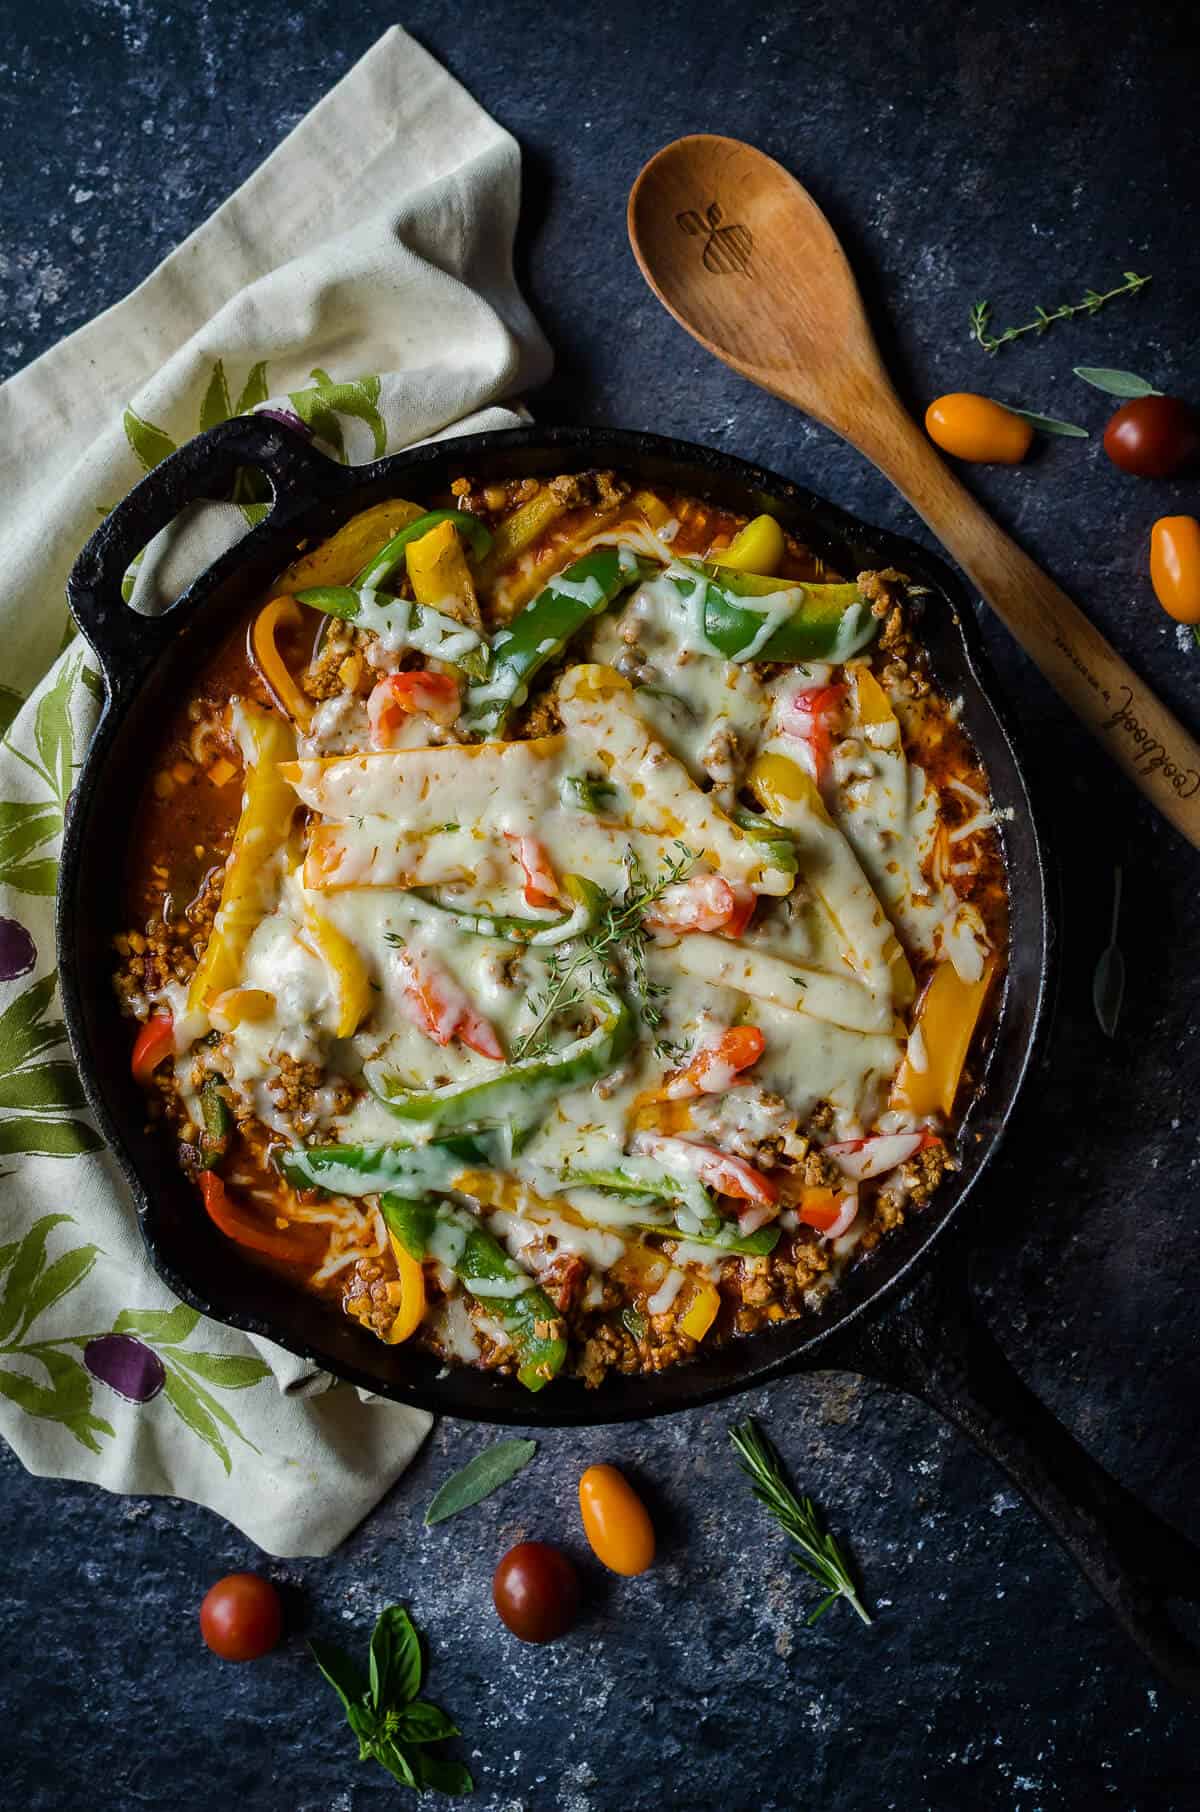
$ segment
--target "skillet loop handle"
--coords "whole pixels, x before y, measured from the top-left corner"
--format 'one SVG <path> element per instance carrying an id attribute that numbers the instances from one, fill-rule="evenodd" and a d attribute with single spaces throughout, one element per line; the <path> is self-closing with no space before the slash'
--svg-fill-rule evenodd
<path id="1" fill-rule="evenodd" d="M 311 448 L 305 435 L 263 415 L 234 418 L 192 439 L 152 469 L 101 523 L 80 553 L 68 580 L 67 599 L 74 619 L 99 658 L 110 695 L 138 678 L 171 637 L 170 611 L 150 617 L 132 609 L 123 599 L 122 584 L 127 570 L 140 551 L 190 503 L 228 497 L 238 469 L 249 466 L 262 471 L 272 486 L 271 514 L 299 493 L 307 500 L 341 469 Z"/>
<path id="2" fill-rule="evenodd" d="M 1200 1700 L 1200 1649 L 1173 1622 L 1166 1606 L 1171 1597 L 1200 1603 L 1200 1549 L 1136 1498 L 1100 1466 L 1025 1384 L 976 1313 L 966 1283 L 966 1253 L 961 1251 L 947 1269 L 935 1265 L 894 1315 L 861 1331 L 849 1330 L 849 1342 L 837 1347 L 837 1361 L 923 1399 L 970 1438 L 982 1452 L 1001 1466 L 1055 1535 L 1153 1667 L 1177 1690 Z"/>

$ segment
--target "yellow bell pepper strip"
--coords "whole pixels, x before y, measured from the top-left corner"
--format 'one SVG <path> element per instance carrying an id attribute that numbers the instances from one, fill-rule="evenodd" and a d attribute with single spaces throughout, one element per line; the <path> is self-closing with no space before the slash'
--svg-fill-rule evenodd
<path id="1" fill-rule="evenodd" d="M 257 1023 L 269 1017 L 275 1009 L 275 996 L 270 991 L 254 988 L 233 988 L 217 996 L 209 1008 L 209 1019 L 218 1030 L 231 1031 L 243 1022 Z"/>
<path id="2" fill-rule="evenodd" d="M 271 1154 L 274 1165 L 293 1189 L 320 1189 L 329 1194 L 358 1198 L 387 1192 L 397 1196 L 420 1197 L 457 1188 L 465 1172 L 491 1170 L 508 1162 L 512 1151 L 504 1135 L 490 1133 L 477 1136 L 463 1135 L 418 1146 L 399 1143 L 382 1144 L 276 1147 Z"/>
<path id="3" fill-rule="evenodd" d="M 887 969 L 893 1001 L 903 1008 L 915 997 L 915 982 L 909 962 L 851 847 L 833 821 L 811 776 L 791 757 L 770 749 L 756 757 L 748 776 L 748 786 L 774 824 L 794 834 L 805 878 L 815 889 L 855 957 L 855 967 L 872 987 L 880 967 Z"/>
<path id="4" fill-rule="evenodd" d="M 939 1113 L 948 1118 L 952 1112 L 963 1068 L 986 998 L 998 968 L 998 959 L 993 955 L 987 958 L 979 981 L 964 983 L 950 960 L 938 963 L 918 1002 L 908 1048 L 893 1085 L 890 1106 L 921 1117 Z"/>
<path id="5" fill-rule="evenodd" d="M 467 726 L 482 738 L 501 735 L 512 709 L 525 701 L 532 678 L 548 661 L 560 654 L 572 637 L 605 609 L 622 593 L 657 569 L 627 548 L 599 547 L 554 576 L 513 622 L 509 630 L 493 638 L 491 671 L 486 684 L 472 688 L 467 708 Z"/>
<path id="6" fill-rule="evenodd" d="M 589 990 L 588 1001 L 597 1022 L 590 1032 L 547 1054 L 518 1059 L 492 1077 L 459 1081 L 426 1090 L 411 1091 L 379 1060 L 366 1064 L 363 1075 L 369 1089 L 394 1116 L 410 1125 L 415 1140 L 428 1140 L 445 1133 L 531 1125 L 542 1117 L 563 1092 L 603 1075 L 616 1066 L 636 1041 L 635 1015 L 620 997 L 598 982 Z"/>
<path id="7" fill-rule="evenodd" d="M 566 504 L 558 499 L 546 486 L 533 497 L 510 512 L 497 526 L 494 532 L 491 549 L 479 567 L 478 584 L 484 590 L 550 527 L 566 513 Z"/>
<path id="8" fill-rule="evenodd" d="M 668 571 L 694 622 L 697 641 L 725 659 L 740 663 L 751 660 L 792 663 L 814 660 L 842 662 L 869 644 L 881 626 L 854 584 L 776 581 L 766 576 L 732 572 L 711 563 L 680 561 Z"/>
<path id="9" fill-rule="evenodd" d="M 415 600 L 421 605 L 432 607 L 478 630 L 482 628 L 482 619 L 474 585 L 459 538 L 460 522 L 451 515 L 441 519 L 417 538 L 421 523 L 404 532 L 414 537 L 406 546 L 407 571 Z M 473 530 L 483 529 L 475 517 L 463 516 L 460 521 L 472 524 Z M 486 545 L 491 543 L 485 529 Z"/>
<path id="10" fill-rule="evenodd" d="M 414 1201 L 385 1194 L 379 1203 L 391 1236 L 418 1262 L 431 1256 L 451 1270 L 475 1301 L 498 1320 L 511 1340 L 518 1362 L 518 1379 L 525 1388 L 537 1392 L 560 1371 L 567 1355 L 564 1320 L 538 1284 L 512 1260 L 501 1245 L 473 1214 L 444 1202 Z"/>
<path id="11" fill-rule="evenodd" d="M 394 1234 L 390 1234 L 390 1241 L 396 1263 L 400 1290 L 400 1303 L 394 1320 L 386 1337 L 386 1344 L 400 1344 L 410 1338 L 420 1325 L 425 1313 L 426 1297 L 423 1268 L 421 1262 L 412 1256 Z"/>
<path id="12" fill-rule="evenodd" d="M 349 585 L 382 545 L 388 543 L 400 530 L 423 517 L 427 512 L 420 506 L 402 499 L 392 499 L 352 516 L 336 533 L 296 559 L 276 582 L 274 589 L 277 594 L 294 595 L 309 587 Z"/>
<path id="13" fill-rule="evenodd" d="M 728 547 L 710 555 L 710 563 L 725 569 L 739 570 L 758 575 L 775 575 L 786 551 L 784 535 L 778 521 L 766 514 L 761 514 L 746 523 L 736 534 Z"/>
<path id="14" fill-rule="evenodd" d="M 310 727 L 314 706 L 298 685 L 287 667 L 279 650 L 276 637 L 280 625 L 298 626 L 302 620 L 298 605 L 291 596 L 280 595 L 273 598 L 257 615 L 251 629 L 250 644 L 254 662 L 277 702 L 295 724 L 305 731 Z"/>
<path id="15" fill-rule="evenodd" d="M 351 1037 L 372 1010 L 372 994 L 366 966 L 358 950 L 349 938 L 310 902 L 305 905 L 305 926 L 318 954 L 327 968 L 338 1005 L 338 1017 L 334 1035 L 342 1039 Z"/>
<path id="16" fill-rule="evenodd" d="M 898 723 L 885 691 L 869 668 L 864 665 L 853 668 L 856 697 L 856 714 L 859 722 L 865 726 Z"/>
<path id="17" fill-rule="evenodd" d="M 439 509 L 425 512 L 406 524 L 372 556 L 355 576 L 352 583 L 355 588 L 377 591 L 384 587 L 403 559 L 414 585 L 414 593 L 421 602 L 438 603 L 438 597 L 426 596 L 417 591 L 413 563 L 416 548 L 424 541 L 430 542 L 420 559 L 421 573 L 426 574 L 448 548 L 453 547 L 462 558 L 460 536 L 469 542 L 474 560 L 483 560 L 492 545 L 493 537 L 484 523 L 472 514 L 452 509 Z"/>
<path id="18" fill-rule="evenodd" d="M 417 916 L 477 936 L 500 939 L 534 948 L 554 947 L 584 934 L 597 922 L 609 901 L 603 889 L 584 877 L 565 875 L 560 885 L 573 903 L 571 911 L 550 919 L 536 919 L 474 911 L 444 902 L 427 890 L 415 889 L 406 894 L 404 908 Z"/>
<path id="19" fill-rule="evenodd" d="M 267 875 L 271 860 L 288 836 L 296 804 L 296 795 L 280 772 L 279 764 L 295 759 L 294 729 L 279 716 L 245 701 L 238 708 L 242 715 L 243 746 L 248 758 L 242 809 L 226 868 L 221 900 L 203 957 L 193 975 L 188 994 L 188 1009 L 207 1012 L 217 996 L 236 985 L 245 948 L 264 911 Z"/>
<path id="20" fill-rule="evenodd" d="M 677 1321 L 676 1329 L 698 1343 L 702 1341 L 716 1319 L 721 1300 L 719 1290 L 712 1282 L 704 1281 L 696 1285 L 687 1308 Z"/>

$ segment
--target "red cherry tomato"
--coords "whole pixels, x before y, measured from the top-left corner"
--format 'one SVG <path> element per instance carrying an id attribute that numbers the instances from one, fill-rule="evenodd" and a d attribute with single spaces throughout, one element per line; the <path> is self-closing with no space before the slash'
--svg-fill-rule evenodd
<path id="1" fill-rule="evenodd" d="M 576 1620 L 579 1602 L 579 1581 L 574 1565 L 558 1548 L 540 1542 L 524 1542 L 511 1549 L 501 1560 L 493 1577 L 493 1598 L 497 1612 L 510 1631 L 522 1640 L 533 1644 L 549 1642 L 564 1634 Z"/>
<path id="2" fill-rule="evenodd" d="M 282 1633 L 282 1604 L 277 1590 L 269 1581 L 248 1571 L 227 1576 L 217 1582 L 205 1596 L 200 1609 L 200 1624 L 203 1637 L 209 1648 L 223 1659 L 238 1662 L 260 1658 L 276 1646 Z"/>
<path id="3" fill-rule="evenodd" d="M 1153 395 L 1133 399 L 1116 410 L 1104 433 L 1104 451 L 1118 468 L 1133 475 L 1156 478 L 1169 476 L 1194 457 L 1200 449 L 1200 426 L 1192 409 L 1179 398 Z"/>

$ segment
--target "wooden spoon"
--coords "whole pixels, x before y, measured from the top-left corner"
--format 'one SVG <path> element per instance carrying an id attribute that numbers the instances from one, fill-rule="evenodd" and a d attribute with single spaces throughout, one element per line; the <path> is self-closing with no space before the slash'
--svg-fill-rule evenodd
<path id="1" fill-rule="evenodd" d="M 645 165 L 633 187 L 628 206 L 628 231 L 640 269 L 666 309 L 709 351 L 741 374 L 831 428 L 876 464 L 917 510 L 1079 719 L 1171 823 L 1200 848 L 1200 746 L 1116 653 L 1065 593 L 999 528 L 951 473 L 899 400 L 880 359 L 851 270 L 830 224 L 806 190 L 775 161 L 737 139 L 697 134 L 672 142 Z"/>

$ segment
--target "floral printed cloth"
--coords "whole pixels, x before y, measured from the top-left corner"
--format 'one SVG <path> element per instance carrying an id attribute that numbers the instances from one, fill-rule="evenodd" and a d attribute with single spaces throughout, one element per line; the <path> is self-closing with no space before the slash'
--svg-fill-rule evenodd
<path id="1" fill-rule="evenodd" d="M 53 905 L 64 810 L 103 698 L 95 660 L 68 620 L 63 589 L 73 558 L 100 518 L 141 475 L 197 430 L 259 406 L 290 412 L 330 457 L 357 464 L 424 439 L 517 420 L 494 403 L 545 377 L 549 353 L 512 280 L 511 248 L 519 201 L 519 155 L 515 144 L 416 43 L 391 29 L 230 200 L 130 296 L 0 387 L 0 564 L 3 568 L 0 777 L 0 1430 L 32 1473 L 93 1481 L 117 1492 L 172 1494 L 210 1506 L 276 1555 L 330 1551 L 405 1468 L 429 1426 L 428 1416 L 339 1387 L 278 1348 L 206 1320 L 173 1299 L 147 1262 L 129 1195 L 89 1120 L 65 1039 L 56 993 Z M 153 610 L 266 511 L 250 484 L 229 502 L 204 506 L 158 538 L 126 581 L 134 604 Z"/>

